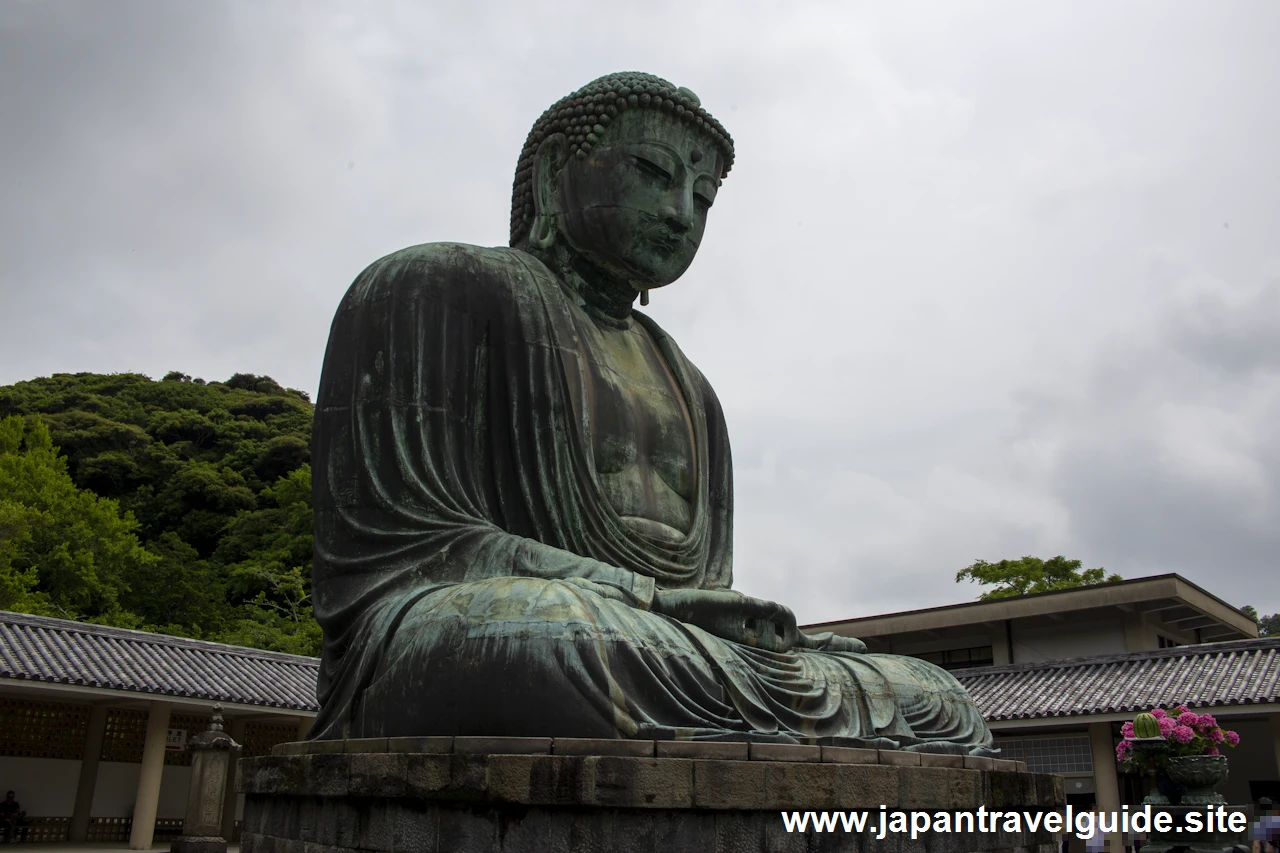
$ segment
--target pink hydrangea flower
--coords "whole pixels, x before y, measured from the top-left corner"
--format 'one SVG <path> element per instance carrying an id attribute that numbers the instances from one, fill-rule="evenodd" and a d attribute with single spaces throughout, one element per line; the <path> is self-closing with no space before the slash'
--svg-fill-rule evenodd
<path id="1" fill-rule="evenodd" d="M 1223 743 L 1226 739 L 1225 735 L 1222 729 L 1216 727 L 1208 732 L 1207 737 L 1213 743 Z"/>
<path id="2" fill-rule="evenodd" d="M 1195 736 L 1194 730 L 1188 726 L 1180 725 L 1174 728 L 1171 734 L 1172 738 L 1179 743 L 1186 744 L 1193 740 Z"/>
<path id="3" fill-rule="evenodd" d="M 1166 716 L 1167 717 L 1160 718 L 1158 722 L 1161 736 L 1168 737 L 1177 725 L 1176 721 L 1172 717 Z"/>
<path id="4" fill-rule="evenodd" d="M 1151 713 L 1158 720 L 1165 718 L 1167 716 L 1167 712 L 1161 708 L 1154 708 Z"/>
<path id="5" fill-rule="evenodd" d="M 1182 711 L 1177 718 L 1177 722 L 1179 726 L 1192 727 L 1196 726 L 1199 722 L 1199 715 L 1193 713 L 1188 711 Z"/>
<path id="6" fill-rule="evenodd" d="M 1209 714 L 1201 714 L 1198 719 L 1198 725 L 1202 727 L 1211 728 L 1215 727 L 1218 725 L 1215 717 Z"/>
<path id="7" fill-rule="evenodd" d="M 1116 748 L 1116 757 L 1118 762 L 1123 762 L 1127 760 L 1131 757 L 1132 749 L 1132 744 L 1128 741 L 1121 741 Z"/>
<path id="8" fill-rule="evenodd" d="M 1189 711 L 1188 707 L 1184 705 L 1178 705 L 1173 709 L 1176 713 L 1180 714 L 1185 713 Z"/>
<path id="9" fill-rule="evenodd" d="M 1124 738 L 1131 738 L 1135 736 L 1134 726 L 1133 722 L 1125 722 L 1122 726 L 1121 733 Z"/>
<path id="10" fill-rule="evenodd" d="M 1204 752 L 1205 755 L 1217 755 L 1221 754 L 1220 751 L 1217 747 L 1207 747 Z"/>
<path id="11" fill-rule="evenodd" d="M 1225 740 L 1232 746 L 1237 746 L 1240 742 L 1240 737 L 1238 733 L 1234 731 L 1225 731 Z"/>

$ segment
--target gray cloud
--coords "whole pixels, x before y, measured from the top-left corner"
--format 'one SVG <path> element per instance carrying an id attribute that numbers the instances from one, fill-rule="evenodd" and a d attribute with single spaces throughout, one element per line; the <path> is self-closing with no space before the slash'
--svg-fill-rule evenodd
<path id="1" fill-rule="evenodd" d="M 701 255 L 685 279 L 655 295 L 651 311 L 713 380 L 730 418 L 738 475 L 737 581 L 746 591 L 783 600 L 810 621 L 963 600 L 976 592 L 950 581 L 972 559 L 1063 553 L 1129 576 L 1176 569 L 1232 601 L 1280 611 L 1276 568 L 1280 309 L 1280 160 L 1277 156 L 1280 11 L 1273 3 L 979 4 L 704 3 L 606 7 L 578 0 L 548 8 L 489 1 L 446 9 L 391 1 L 353 11 L 339 3 L 199 4 L 11 2 L 0 7 L 0 114 L 5 115 L 0 183 L 0 383 L 72 370 L 182 371 L 213 378 L 248 369 L 312 390 L 334 306 L 363 265 L 406 244 L 436 240 L 503 244 L 511 173 L 527 128 L 548 103 L 602 72 L 647 69 L 693 88 L 736 137 L 739 159 L 717 202 Z"/>

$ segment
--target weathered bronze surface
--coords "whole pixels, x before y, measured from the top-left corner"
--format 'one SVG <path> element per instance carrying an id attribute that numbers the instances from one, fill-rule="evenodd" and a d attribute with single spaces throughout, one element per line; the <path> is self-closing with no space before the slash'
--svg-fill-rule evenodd
<path id="1" fill-rule="evenodd" d="M 853 638 L 802 635 L 789 609 L 732 591 L 732 491 L 730 451 L 722 409 L 709 383 L 654 321 L 632 308 L 638 296 L 677 280 L 691 264 L 733 153 L 732 140 L 691 93 L 650 75 L 627 73 L 601 78 L 551 107 L 532 130 L 516 171 L 509 249 L 425 243 L 374 262 L 351 286 L 333 322 L 320 385 L 315 424 L 316 615 L 325 632 L 316 738 L 455 735 L 811 742 L 933 752 L 984 754 L 992 739 L 972 699 L 951 675 L 919 659 L 870 654 Z"/>

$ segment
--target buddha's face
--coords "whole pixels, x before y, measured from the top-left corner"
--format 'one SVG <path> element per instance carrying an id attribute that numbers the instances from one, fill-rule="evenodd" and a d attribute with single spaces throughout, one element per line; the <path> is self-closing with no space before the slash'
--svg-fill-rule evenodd
<path id="1" fill-rule="evenodd" d="M 722 156 L 710 139 L 690 125 L 655 109 L 632 109 L 619 114 L 587 157 L 569 156 L 558 176 L 556 203 L 560 232 L 569 245 L 600 267 L 639 290 L 664 286 L 678 279 L 692 263 L 703 236 L 708 214 L 717 194 Z"/>

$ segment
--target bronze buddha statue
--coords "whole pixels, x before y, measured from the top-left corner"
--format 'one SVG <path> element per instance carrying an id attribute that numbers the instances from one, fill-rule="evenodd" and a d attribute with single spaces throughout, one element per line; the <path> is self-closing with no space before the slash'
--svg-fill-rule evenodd
<path id="1" fill-rule="evenodd" d="M 732 591 L 732 482 L 729 444 L 722 409 L 708 381 L 635 301 L 679 279 L 692 262 L 734 153 L 731 138 L 691 92 L 644 73 L 604 76 L 556 103 L 536 122 L 518 162 L 508 248 L 439 243 L 411 247 L 375 262 L 352 284 L 333 321 L 317 402 L 313 452 L 315 503 L 315 612 L 325 632 L 315 738 L 462 735 L 745 740 L 828 743 L 987 755 L 992 738 L 969 695 L 949 673 L 916 658 L 871 654 L 854 638 L 803 635 L 790 609 Z"/>

